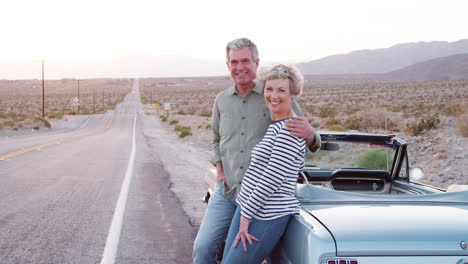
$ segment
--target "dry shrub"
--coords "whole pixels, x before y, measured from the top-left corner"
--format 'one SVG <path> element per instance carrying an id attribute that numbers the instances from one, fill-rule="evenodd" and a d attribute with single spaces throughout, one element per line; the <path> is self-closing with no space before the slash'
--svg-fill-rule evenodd
<path id="1" fill-rule="evenodd" d="M 182 130 L 179 135 L 180 138 L 184 138 L 184 137 L 192 135 L 192 132 L 189 130 Z"/>
<path id="2" fill-rule="evenodd" d="M 456 125 L 461 136 L 462 135 L 464 137 L 468 137 L 468 113 L 464 113 L 466 114 L 459 115 L 457 118 Z"/>
<path id="3" fill-rule="evenodd" d="M 447 116 L 456 116 L 461 114 L 465 111 L 466 107 L 461 104 L 446 104 L 448 105 L 442 104 L 444 105 L 439 105 L 438 104 L 437 109 Z"/>
<path id="4" fill-rule="evenodd" d="M 345 120 L 344 125 L 347 129 L 354 130 L 360 130 L 362 127 L 362 123 L 363 119 L 362 117 L 352 116 Z"/>
<path id="5" fill-rule="evenodd" d="M 343 132 L 348 131 L 345 128 L 338 124 L 334 124 L 336 125 L 332 125 L 328 127 L 329 132 L 330 131 L 334 131 Z"/>
<path id="6" fill-rule="evenodd" d="M 174 131 L 180 132 L 184 130 L 186 130 L 191 131 L 191 127 L 189 126 L 180 125 L 176 125 L 174 129 Z"/>
<path id="7" fill-rule="evenodd" d="M 3 124 L 4 126 L 8 126 L 11 127 L 15 126 L 16 122 L 12 120 L 6 120 L 8 121 L 4 121 Z"/>
<path id="8" fill-rule="evenodd" d="M 210 117 L 212 116 L 211 109 L 209 110 L 204 109 L 200 111 L 198 115 L 204 117 Z"/>
<path id="9" fill-rule="evenodd" d="M 41 117 L 35 117 L 34 120 L 34 122 L 39 122 L 39 121 L 43 123 L 47 128 L 51 128 L 51 125 L 49 121 L 48 120 Z"/>
<path id="10" fill-rule="evenodd" d="M 335 125 L 341 125 L 340 121 L 336 119 L 332 118 L 330 119 L 324 119 L 323 122 L 325 126 L 329 127 Z"/>
<path id="11" fill-rule="evenodd" d="M 373 109 L 363 110 L 357 113 L 356 117 L 356 121 L 360 119 L 359 124 L 361 129 L 367 129 L 365 130 L 376 129 L 389 129 L 388 124 L 392 115 L 392 113 L 387 111 L 384 109 L 376 108 L 378 109 Z M 386 121 L 387 119 L 387 123 L 386 125 Z"/>
<path id="12" fill-rule="evenodd" d="M 179 137 L 181 138 L 185 138 L 183 137 L 188 136 L 192 135 L 191 127 L 190 126 L 176 125 L 175 129 L 173 130 L 180 132 Z"/>
<path id="13" fill-rule="evenodd" d="M 323 118 L 332 118 L 332 119 L 336 116 L 337 112 L 335 107 L 331 107 L 325 106 L 326 107 L 321 107 L 319 111 L 318 115 Z"/>
<path id="14" fill-rule="evenodd" d="M 409 135 L 412 136 L 417 136 L 423 133 L 424 131 L 429 130 L 436 128 L 439 123 L 440 123 L 440 119 L 436 116 L 432 116 L 434 117 L 427 117 L 423 118 L 420 120 L 415 122 L 411 122 L 407 123 L 406 127 L 404 132 Z"/>

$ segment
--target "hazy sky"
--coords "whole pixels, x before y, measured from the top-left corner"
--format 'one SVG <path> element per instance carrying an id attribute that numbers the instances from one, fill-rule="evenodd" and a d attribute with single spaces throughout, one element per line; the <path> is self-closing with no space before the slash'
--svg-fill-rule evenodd
<path id="1" fill-rule="evenodd" d="M 60 0 L 1 1 L 0 8 L 0 25 L 1 31 L 0 60 L 40 60 L 73 59 L 87 57 L 117 56 L 124 54 L 143 53 L 153 55 L 176 54 L 210 60 L 224 60 L 224 49 L 226 42 L 238 37 L 248 37 L 259 45 L 261 59 L 271 61 L 305 61 L 339 53 L 346 53 L 354 50 L 384 48 L 398 43 L 439 40 L 452 41 L 468 38 L 468 0 L 400 0 L 384 1 L 368 0 L 316 1 L 312 0 L 264 1 L 245 0 L 235 1 L 213 0 L 186 0 L 146 1 L 136 0 L 120 1 L 78 0 L 74 1 Z"/>

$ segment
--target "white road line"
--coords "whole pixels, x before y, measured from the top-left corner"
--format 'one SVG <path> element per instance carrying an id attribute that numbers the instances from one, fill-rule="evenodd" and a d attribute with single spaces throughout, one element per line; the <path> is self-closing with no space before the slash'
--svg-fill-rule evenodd
<path id="1" fill-rule="evenodd" d="M 100 264 L 114 264 L 116 256 L 121 232 L 126 203 L 128 195 L 130 184 L 133 173 L 134 162 L 136 150 L 136 144 L 135 135 L 137 116 L 135 111 L 133 133 L 132 150 L 130 156 L 126 173 L 122 186 L 119 197 L 113 217 L 106 242 L 102 258 Z"/>
<path id="2" fill-rule="evenodd" d="M 77 129 L 79 130 L 80 129 L 89 121 L 90 117 L 89 117 L 85 120 L 86 121 L 82 123 L 82 125 Z"/>

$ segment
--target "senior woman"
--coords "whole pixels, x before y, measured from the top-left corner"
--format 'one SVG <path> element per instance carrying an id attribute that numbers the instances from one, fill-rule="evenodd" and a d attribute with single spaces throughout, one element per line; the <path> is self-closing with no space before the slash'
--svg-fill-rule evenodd
<path id="1" fill-rule="evenodd" d="M 292 215 L 299 212 L 299 203 L 294 194 L 298 173 L 304 167 L 304 156 L 307 148 L 305 140 L 291 135 L 285 128 L 285 121 L 296 116 L 291 107 L 291 102 L 293 98 L 301 94 L 303 85 L 303 77 L 295 67 L 280 64 L 268 69 L 264 69 L 259 76 L 263 89 L 265 101 L 271 115 L 271 123 L 264 137 L 252 150 L 250 165 L 243 179 L 241 189 L 237 198 L 238 207 L 231 224 L 226 241 L 223 263 L 261 263 L 270 253 L 282 235 Z M 241 243 L 242 247 L 237 245 Z"/>

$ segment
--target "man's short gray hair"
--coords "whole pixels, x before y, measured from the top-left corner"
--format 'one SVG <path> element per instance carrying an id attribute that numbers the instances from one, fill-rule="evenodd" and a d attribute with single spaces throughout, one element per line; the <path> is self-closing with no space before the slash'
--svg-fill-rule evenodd
<path id="1" fill-rule="evenodd" d="M 239 38 L 229 42 L 226 47 L 226 56 L 228 63 L 230 59 L 229 56 L 229 52 L 231 49 L 236 50 L 240 49 L 244 47 L 249 47 L 250 50 L 252 55 L 252 60 L 256 62 L 259 58 L 259 54 L 256 45 L 250 40 L 246 38 Z"/>
<path id="2" fill-rule="evenodd" d="M 304 77 L 297 68 L 293 65 L 286 65 L 281 64 L 270 67 L 262 68 L 258 77 L 259 83 L 264 90 L 266 81 L 270 80 L 281 79 L 286 78 L 284 79 L 289 79 L 290 83 L 290 93 L 294 96 L 299 96 L 302 92 L 303 87 L 304 83 Z"/>

